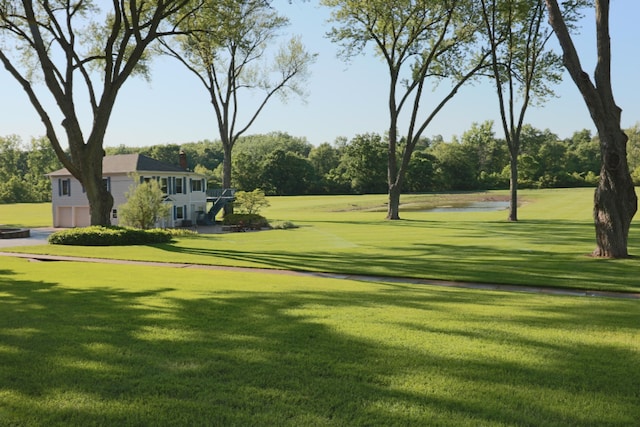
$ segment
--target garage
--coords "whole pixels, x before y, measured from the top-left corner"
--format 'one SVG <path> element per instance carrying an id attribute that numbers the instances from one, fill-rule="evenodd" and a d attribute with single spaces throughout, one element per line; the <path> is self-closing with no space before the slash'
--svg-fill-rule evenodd
<path id="1" fill-rule="evenodd" d="M 58 206 L 55 218 L 54 227 L 66 228 L 81 227 L 85 227 L 90 225 L 90 212 L 88 206 Z"/>

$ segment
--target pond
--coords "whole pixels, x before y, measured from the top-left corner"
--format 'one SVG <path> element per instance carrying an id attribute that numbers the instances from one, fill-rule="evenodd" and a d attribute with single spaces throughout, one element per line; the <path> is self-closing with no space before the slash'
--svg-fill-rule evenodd
<path id="1" fill-rule="evenodd" d="M 447 206 L 442 206 L 424 210 L 423 212 L 488 212 L 505 210 L 509 208 L 510 202 L 508 201 L 498 201 L 488 200 L 486 201 L 482 201 L 472 202 Z"/>

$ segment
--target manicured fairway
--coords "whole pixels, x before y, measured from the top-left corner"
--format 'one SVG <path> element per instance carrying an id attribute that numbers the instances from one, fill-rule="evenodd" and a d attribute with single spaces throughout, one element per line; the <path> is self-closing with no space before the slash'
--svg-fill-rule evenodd
<path id="1" fill-rule="evenodd" d="M 396 425 L 493 426 L 519 425 L 552 426 L 631 426 L 640 420 L 640 300 L 614 300 L 477 291 L 385 283 L 372 283 L 281 275 L 65 262 L 33 262 L 11 258 L 0 258 L 0 426 L 182 426 L 205 425 L 236 426 L 392 426 Z"/>

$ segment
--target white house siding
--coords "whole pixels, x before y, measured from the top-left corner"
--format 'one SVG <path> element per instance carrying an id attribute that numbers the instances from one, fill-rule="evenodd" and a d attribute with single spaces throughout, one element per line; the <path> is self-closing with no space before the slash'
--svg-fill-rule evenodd
<path id="1" fill-rule="evenodd" d="M 166 177 L 168 182 L 166 195 L 169 199 L 170 209 L 169 218 L 165 224 L 169 227 L 175 227 L 183 225 L 183 221 L 188 220 L 194 225 L 198 219 L 198 212 L 206 212 L 206 180 L 201 176 L 187 173 L 183 174 L 168 172 L 170 173 L 146 173 L 140 175 L 142 179 L 154 179 L 160 182 Z M 196 179 L 203 182 L 202 191 L 192 191 L 191 186 L 191 181 Z M 181 184 L 182 189 L 182 193 L 175 192 Z M 178 217 L 179 210 L 182 210 L 182 217 Z M 183 180 L 182 184 L 176 183 L 179 179 Z"/>
<path id="2" fill-rule="evenodd" d="M 89 205 L 80 182 L 75 179 L 67 177 L 53 178 L 52 186 L 53 227 L 81 227 L 90 225 Z M 69 194 L 62 194 L 62 190 L 65 180 L 68 184 Z"/>
<path id="3" fill-rule="evenodd" d="M 169 219 L 161 222 L 156 226 L 165 227 L 173 227 L 183 225 L 182 220 L 190 220 L 194 225 L 198 218 L 198 211 L 206 212 L 206 180 L 203 176 L 187 171 L 169 171 L 155 172 L 146 170 L 140 171 L 129 170 L 122 167 L 118 170 L 103 174 L 114 199 L 114 205 L 111 214 L 111 222 L 114 226 L 119 224 L 119 212 L 121 207 L 127 200 L 126 194 L 135 182 L 130 173 L 137 173 L 140 180 L 152 179 L 160 181 L 166 177 L 169 183 L 167 187 L 167 201 L 171 206 Z M 90 224 L 89 203 L 82 185 L 63 169 L 50 174 L 52 189 L 52 203 L 53 225 L 57 227 L 82 227 Z M 178 179 L 182 180 L 183 193 L 176 193 Z M 191 181 L 197 181 L 201 183 L 196 185 L 198 191 L 192 191 Z M 183 211 L 183 218 L 176 218 L 178 207 Z M 64 194 L 63 188 L 69 188 L 68 194 Z M 136 159 L 129 157 L 130 161 Z"/>

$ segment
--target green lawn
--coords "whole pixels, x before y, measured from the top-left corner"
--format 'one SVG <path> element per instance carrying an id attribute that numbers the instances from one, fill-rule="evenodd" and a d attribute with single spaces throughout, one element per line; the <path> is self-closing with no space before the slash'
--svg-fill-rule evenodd
<path id="1" fill-rule="evenodd" d="M 254 233 L 233 233 L 181 239 L 167 245 L 100 248 L 45 246 L 21 249 L 27 252 L 112 258 L 220 265 L 410 277 L 477 282 L 639 292 L 640 288 L 635 272 L 640 268 L 638 258 L 622 260 L 598 260 L 588 256 L 595 246 L 593 224 L 591 217 L 593 189 L 564 190 L 521 191 L 520 221 L 512 224 L 506 221 L 506 211 L 466 213 L 436 213 L 417 210 L 401 210 L 402 221 L 386 221 L 384 209 L 385 196 L 354 196 L 286 197 L 270 198 L 272 206 L 263 212 L 272 221 L 292 221 L 301 227 L 293 230 L 276 230 Z M 492 192 L 487 194 L 404 196 L 402 200 L 411 208 L 450 203 L 459 197 L 476 198 L 505 198 L 507 192 Z M 637 219 L 631 229 L 629 247 L 631 254 L 640 254 L 640 230 Z M 0 222 L 4 214 L 0 208 Z"/>
<path id="2" fill-rule="evenodd" d="M 52 227 L 52 214 L 51 203 L 22 203 L 20 204 L 0 204 L 0 226 L 7 226 L 23 228 L 48 227 Z"/>
<path id="3" fill-rule="evenodd" d="M 384 426 L 433 425 L 456 426 L 635 426 L 640 417 L 640 301 L 464 290 L 380 282 L 374 283 L 298 276 L 66 262 L 31 262 L 21 259 L 0 259 L 0 426 L 179 426 L 212 425 L 229 426 Z M 243 239 L 270 233 L 246 234 L 223 238 Z"/>

